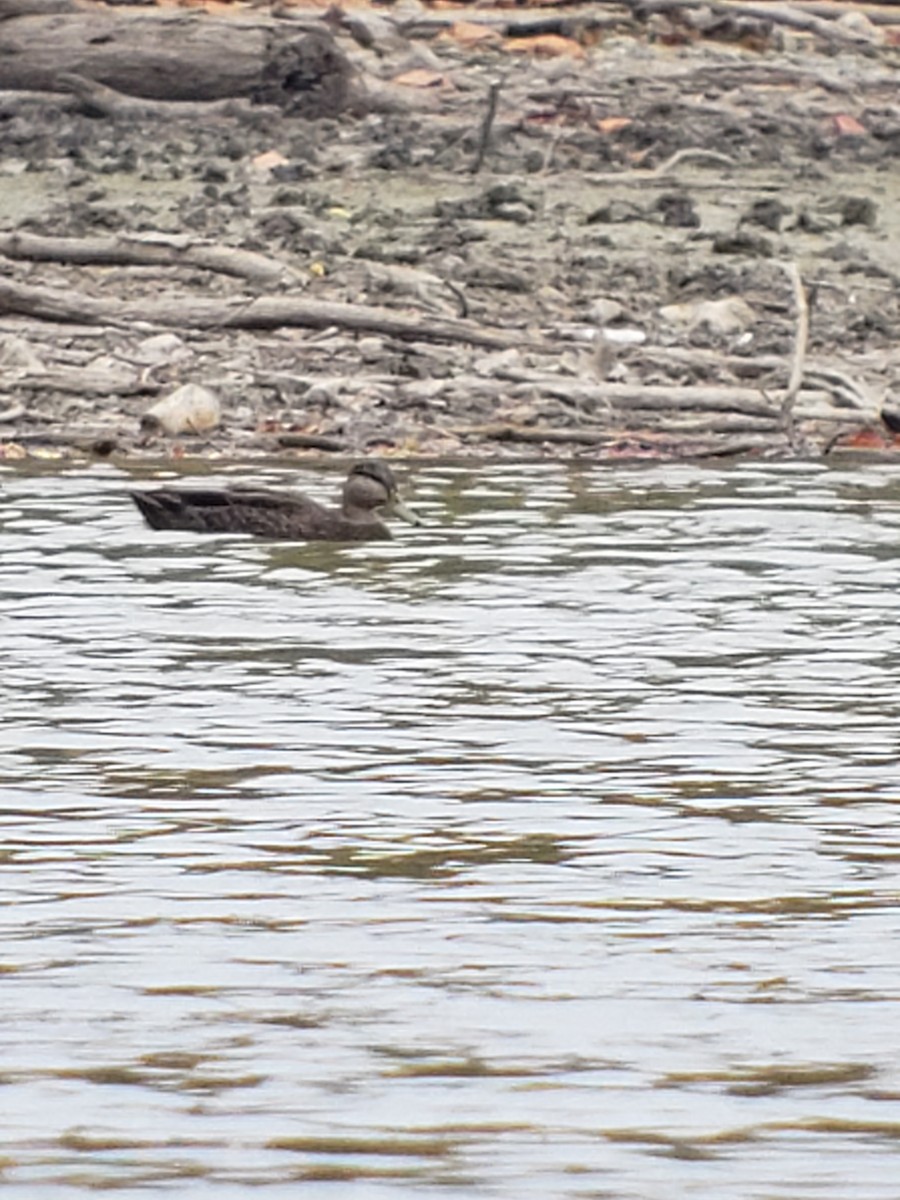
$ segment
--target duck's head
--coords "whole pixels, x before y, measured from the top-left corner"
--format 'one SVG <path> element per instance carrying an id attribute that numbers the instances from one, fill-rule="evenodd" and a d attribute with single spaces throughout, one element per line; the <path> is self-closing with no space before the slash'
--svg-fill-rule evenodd
<path id="1" fill-rule="evenodd" d="M 406 506 L 398 496 L 396 480 L 391 470 L 385 463 L 375 459 L 358 462 L 351 470 L 343 490 L 343 508 L 347 515 L 357 512 L 371 513 L 383 508 L 388 513 L 415 525 L 421 525 L 421 519 Z"/>

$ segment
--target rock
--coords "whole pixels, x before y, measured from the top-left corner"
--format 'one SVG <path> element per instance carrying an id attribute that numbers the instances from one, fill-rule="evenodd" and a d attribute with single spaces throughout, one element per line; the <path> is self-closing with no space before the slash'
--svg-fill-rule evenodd
<path id="1" fill-rule="evenodd" d="M 11 333 L 0 337 L 0 366 L 4 377 L 8 380 L 10 375 L 33 373 L 42 373 L 45 369 L 44 363 L 26 340 Z"/>
<path id="2" fill-rule="evenodd" d="M 509 348 L 504 350 L 492 352 L 475 358 L 472 364 L 474 370 L 479 376 L 501 378 L 507 377 L 510 371 L 521 371 L 524 366 L 521 352 L 516 348 Z"/>
<path id="3" fill-rule="evenodd" d="M 693 202 L 689 196 L 676 193 L 669 193 L 658 198 L 653 209 L 660 214 L 665 226 L 679 228 L 699 228 L 701 223 Z"/>
<path id="4" fill-rule="evenodd" d="M 741 223 L 753 224 L 774 232 L 780 231 L 783 218 L 791 213 L 791 209 L 776 198 L 764 198 L 754 202 L 741 218 Z"/>
<path id="5" fill-rule="evenodd" d="M 142 415 L 140 424 L 143 431 L 151 433 L 160 432 L 173 436 L 185 433 L 198 433 L 207 432 L 217 427 L 221 420 L 221 408 L 219 399 L 213 391 L 197 384 L 185 384 L 156 403 Z"/>
<path id="6" fill-rule="evenodd" d="M 741 229 L 734 233 L 718 235 L 713 242 L 714 253 L 744 255 L 750 257 L 757 257 L 768 258 L 774 256 L 774 248 L 770 240 L 760 235 L 751 234 Z"/>
<path id="7" fill-rule="evenodd" d="M 357 347 L 360 357 L 364 363 L 377 363 L 383 359 L 385 352 L 383 339 L 376 336 L 369 336 L 358 339 Z"/>
<path id="8" fill-rule="evenodd" d="M 606 324 L 621 317 L 625 311 L 623 305 L 617 301 L 608 297 L 597 297 L 589 303 L 588 314 L 590 318 L 599 324 Z"/>
<path id="9" fill-rule="evenodd" d="M 349 61 L 330 36 L 323 32 L 313 31 L 297 39 L 274 42 L 276 48 L 265 63 L 253 97 L 257 103 L 278 105 L 287 113 L 309 119 L 337 116 L 346 106 L 350 95 L 353 69 Z"/>
<path id="10" fill-rule="evenodd" d="M 140 342 L 131 356 L 136 361 L 147 366 L 154 366 L 176 362 L 191 357 L 192 353 L 180 337 L 174 333 L 165 332 L 144 339 Z"/>
<path id="11" fill-rule="evenodd" d="M 755 321 L 756 315 L 751 306 L 741 297 L 728 297 L 720 300 L 706 300 L 666 306 L 660 309 L 660 315 L 664 320 L 674 324 L 686 325 L 691 329 L 706 327 L 713 333 L 730 334 L 742 331 Z"/>
<path id="12" fill-rule="evenodd" d="M 500 203 L 495 206 L 493 214 L 495 218 L 521 224 L 527 224 L 534 219 L 534 212 L 527 204 L 520 202 L 511 202 L 509 203 Z"/>
<path id="13" fill-rule="evenodd" d="M 443 279 L 429 271 L 397 264 L 386 264 L 370 262 L 365 267 L 367 292 L 376 303 L 381 303 L 385 295 L 412 298 L 436 311 L 455 315 L 457 306 Z"/>
<path id="14" fill-rule="evenodd" d="M 836 21 L 836 25 L 860 39 L 873 44 L 885 43 L 885 35 L 883 31 L 873 24 L 865 14 L 861 12 L 854 11 L 842 14 Z"/>

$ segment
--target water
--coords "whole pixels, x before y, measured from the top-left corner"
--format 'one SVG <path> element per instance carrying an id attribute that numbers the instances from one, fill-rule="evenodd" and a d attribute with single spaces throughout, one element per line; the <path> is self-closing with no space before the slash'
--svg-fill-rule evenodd
<path id="1" fill-rule="evenodd" d="M 898 731 L 900 483 L 892 466 L 595 467 L 427 466 L 408 472 L 408 495 L 430 524 L 387 543 L 334 548 L 148 532 L 121 496 L 130 478 L 114 467 L 32 468 L 0 472 L 2 936 L 0 954 L 3 1187 L 10 1197 L 189 1191 L 216 1197 L 553 1197 L 897 1200 L 900 1163 Z M 338 476 L 255 467 L 235 474 L 326 491 Z"/>

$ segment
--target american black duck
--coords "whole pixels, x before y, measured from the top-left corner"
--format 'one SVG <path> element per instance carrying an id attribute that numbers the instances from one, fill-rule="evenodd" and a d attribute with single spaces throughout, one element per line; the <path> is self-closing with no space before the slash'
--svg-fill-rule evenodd
<path id="1" fill-rule="evenodd" d="M 356 541 L 391 538 L 390 531 L 380 518 L 379 510 L 416 524 L 422 523 L 398 498 L 396 481 L 389 467 L 381 461 L 367 460 L 354 465 L 343 487 L 340 508 L 327 508 L 304 494 L 240 487 L 217 489 L 164 487 L 156 490 L 129 493 L 146 521 L 153 529 L 174 529 L 205 533 L 234 532 L 275 539 L 304 540 Z"/>

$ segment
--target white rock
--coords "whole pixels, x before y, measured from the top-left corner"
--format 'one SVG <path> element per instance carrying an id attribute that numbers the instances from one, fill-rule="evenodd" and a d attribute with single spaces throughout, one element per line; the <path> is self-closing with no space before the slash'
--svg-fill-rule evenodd
<path id="1" fill-rule="evenodd" d="M 195 384 L 185 384 L 159 401 L 144 413 L 141 419 L 141 427 L 146 431 L 162 431 L 170 435 L 207 432 L 217 427 L 221 420 L 221 406 L 218 396 L 208 388 Z"/>
<path id="2" fill-rule="evenodd" d="M 735 296 L 717 300 L 703 300 L 667 306 L 660 309 L 660 316 L 669 323 L 685 325 L 692 329 L 704 325 L 713 332 L 725 334 L 741 332 L 756 320 L 756 315 L 752 307 L 741 297 Z"/>
<path id="3" fill-rule="evenodd" d="M 182 361 L 193 353 L 175 333 L 165 332 L 144 339 L 138 345 L 132 355 L 135 360 L 143 364 L 154 366 L 169 362 Z"/>
<path id="4" fill-rule="evenodd" d="M 588 311 L 591 318 L 602 325 L 621 317 L 624 311 L 623 305 L 616 300 L 606 297 L 597 297 L 591 302 Z"/>

